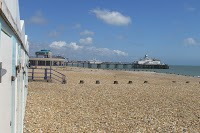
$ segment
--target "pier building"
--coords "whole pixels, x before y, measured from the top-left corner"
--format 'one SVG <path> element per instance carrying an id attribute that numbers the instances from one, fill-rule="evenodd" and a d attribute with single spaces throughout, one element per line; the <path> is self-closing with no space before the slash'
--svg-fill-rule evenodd
<path id="1" fill-rule="evenodd" d="M 51 51 L 49 50 L 43 49 L 43 50 L 35 52 L 35 57 L 31 57 L 30 60 L 30 66 L 37 66 L 35 67 L 40 66 L 64 66 L 65 64 L 65 58 L 61 56 L 53 56 Z"/>

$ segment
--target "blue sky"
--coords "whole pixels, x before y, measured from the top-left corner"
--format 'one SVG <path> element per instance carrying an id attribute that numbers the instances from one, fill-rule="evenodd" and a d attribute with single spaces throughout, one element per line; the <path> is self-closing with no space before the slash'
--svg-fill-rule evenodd
<path id="1" fill-rule="evenodd" d="M 159 58 L 163 62 L 172 65 L 200 65 L 200 0 L 116 0 L 59 0 L 55 1 L 51 0 L 20 0 L 20 7 L 21 19 L 24 19 L 26 23 L 26 34 L 28 34 L 30 43 L 30 54 L 34 56 L 34 52 L 43 49 L 50 49 L 54 54 L 61 55 L 72 60 L 90 60 L 95 58 L 102 61 L 113 61 L 132 62 L 142 57 L 147 53 L 150 57 Z"/>

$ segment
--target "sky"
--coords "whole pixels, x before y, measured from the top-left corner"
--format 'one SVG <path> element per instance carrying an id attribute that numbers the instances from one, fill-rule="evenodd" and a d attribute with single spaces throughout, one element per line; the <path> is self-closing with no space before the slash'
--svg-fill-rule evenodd
<path id="1" fill-rule="evenodd" d="M 103 61 L 108 61 L 131 62 L 138 60 L 146 54 L 153 58 L 157 58 L 161 60 L 161 62 L 171 65 L 200 65 L 200 0 L 55 0 L 19 0 L 21 19 L 25 20 L 26 26 L 26 33 L 29 37 L 30 47 L 30 55 L 33 56 L 35 52 L 43 49 L 48 49 L 52 51 L 54 55 L 60 55 L 71 60 L 90 60 L 95 59 Z"/>

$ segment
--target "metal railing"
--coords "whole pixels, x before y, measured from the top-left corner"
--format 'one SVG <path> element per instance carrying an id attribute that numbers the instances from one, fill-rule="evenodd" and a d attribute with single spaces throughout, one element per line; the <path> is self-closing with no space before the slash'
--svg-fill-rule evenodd
<path id="1" fill-rule="evenodd" d="M 53 69 L 49 68 L 29 68 L 29 82 L 30 80 L 34 81 L 39 80 L 44 80 L 48 82 L 56 81 L 62 83 L 62 84 L 66 84 L 66 76 L 63 74 Z"/>

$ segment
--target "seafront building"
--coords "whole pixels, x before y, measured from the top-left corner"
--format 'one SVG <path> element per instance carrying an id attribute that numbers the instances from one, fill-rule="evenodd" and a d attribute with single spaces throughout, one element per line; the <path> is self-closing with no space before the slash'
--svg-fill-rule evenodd
<path id="1" fill-rule="evenodd" d="M 26 100 L 28 88 L 28 75 L 29 45 L 28 38 L 25 34 L 25 24 L 23 20 L 20 20 L 19 4 L 18 0 L 0 0 L 0 26 L 1 30 L 0 35 L 0 133 L 23 133 L 23 121 L 25 112 Z"/>
<path id="2" fill-rule="evenodd" d="M 30 66 L 36 66 L 34 67 L 41 66 L 64 66 L 65 64 L 65 58 L 61 56 L 53 56 L 51 51 L 49 50 L 43 49 L 43 50 L 35 52 L 35 57 L 31 57 L 30 60 Z"/>
<path id="3" fill-rule="evenodd" d="M 159 59 L 155 59 L 149 58 L 147 54 L 146 54 L 144 58 L 140 59 L 140 60 L 135 62 L 136 64 L 145 65 L 161 65 L 161 61 Z"/>

